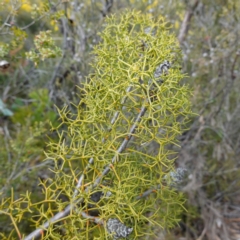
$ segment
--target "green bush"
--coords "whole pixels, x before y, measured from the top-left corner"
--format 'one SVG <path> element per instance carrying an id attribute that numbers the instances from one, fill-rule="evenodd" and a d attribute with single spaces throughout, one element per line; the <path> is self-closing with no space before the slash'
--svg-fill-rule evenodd
<path id="1" fill-rule="evenodd" d="M 174 176 L 174 152 L 168 150 L 168 146 L 173 144 L 177 145 L 177 138 L 185 129 L 185 125 L 191 112 L 189 98 L 189 89 L 179 83 L 183 76 L 180 70 L 181 53 L 176 38 L 170 33 L 166 22 L 161 18 L 154 20 L 149 16 L 133 11 L 118 17 L 114 16 L 107 18 L 105 29 L 100 35 L 102 41 L 94 48 L 95 60 L 92 66 L 95 71 L 81 88 L 81 98 L 79 103 L 76 107 L 76 113 L 69 112 L 66 108 L 59 110 L 62 124 L 52 129 L 58 132 L 59 143 L 50 142 L 46 158 L 55 161 L 55 178 L 43 181 L 42 185 L 45 195 L 41 202 L 33 202 L 28 193 L 19 200 L 13 201 L 14 197 L 5 200 L 0 207 L 0 213 L 9 217 L 15 227 L 9 235 L 22 237 L 27 235 L 19 230 L 18 223 L 25 220 L 37 230 L 25 238 L 26 240 L 42 235 L 42 239 L 115 239 L 128 236 L 132 239 L 153 234 L 151 228 L 157 225 L 163 228 L 171 228 L 179 221 L 178 216 L 182 212 L 184 200 L 182 194 L 175 190 L 184 172 L 179 169 Z M 30 220 L 29 213 L 35 216 Z"/>

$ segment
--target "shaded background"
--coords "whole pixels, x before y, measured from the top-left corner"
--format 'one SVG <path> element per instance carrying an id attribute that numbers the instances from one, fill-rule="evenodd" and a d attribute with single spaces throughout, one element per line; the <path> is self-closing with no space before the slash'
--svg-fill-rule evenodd
<path id="1" fill-rule="evenodd" d="M 13 5 L 7 1 L 0 5 L 1 19 L 0 26 L 1 44 L 0 49 L 1 59 L 9 62 L 11 66 L 6 69 L 0 67 L 0 183 L 1 200 L 10 194 L 13 187 L 16 199 L 27 190 L 32 192 L 32 198 L 41 199 L 39 181 L 51 177 L 51 173 L 48 169 L 52 162 L 45 159 L 44 151 L 49 138 L 58 140 L 55 132 L 49 132 L 51 120 L 53 126 L 59 121 L 56 106 L 60 109 L 67 105 L 71 111 L 75 111 L 70 103 L 78 104 L 81 95 L 76 86 L 83 83 L 92 70 L 89 64 L 93 57 L 91 50 L 100 40 L 97 34 L 104 26 L 104 18 L 110 14 L 123 12 L 127 9 L 136 9 L 156 17 L 162 14 L 172 26 L 171 30 L 178 37 L 183 53 L 182 71 L 188 76 L 182 82 L 191 86 L 193 93 L 191 97 L 193 111 L 198 114 L 190 119 L 189 128 L 179 139 L 181 148 L 174 147 L 178 153 L 176 166 L 186 168 L 190 171 L 182 190 L 187 197 L 186 206 L 187 212 L 183 214 L 178 227 L 167 233 L 159 229 L 155 229 L 156 239 L 177 239 L 185 240 L 196 239 L 223 240 L 240 238 L 240 196 L 239 192 L 240 182 L 239 162 L 240 144 L 240 76 L 239 71 L 240 59 L 240 23 L 239 19 L 240 1 L 234 0 L 197 0 L 193 1 L 135 0 L 69 1 L 62 4 L 57 1 L 30 1 L 26 4 Z M 34 36 L 42 30 L 51 30 L 56 43 L 63 51 L 62 58 L 48 59 L 36 66 L 25 57 L 24 53 L 35 47 L 33 44 Z M 21 33 L 14 32 L 7 27 L 6 23 L 16 26 L 27 33 L 26 39 L 21 40 Z M 0 232 L 8 232 L 11 227 L 6 224 L 8 220 L 0 215 Z M 4 53 L 4 47 L 6 43 L 11 43 L 8 51 Z M 12 11 L 17 9 L 17 15 Z"/>

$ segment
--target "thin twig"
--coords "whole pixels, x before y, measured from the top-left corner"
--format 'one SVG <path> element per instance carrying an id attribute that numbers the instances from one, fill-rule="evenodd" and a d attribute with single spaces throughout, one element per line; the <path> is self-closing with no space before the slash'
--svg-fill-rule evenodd
<path id="1" fill-rule="evenodd" d="M 55 223 L 67 216 L 69 215 L 73 208 L 74 204 L 69 204 L 65 209 L 64 211 L 58 213 L 53 217 L 42 225 L 42 226 L 38 228 L 34 231 L 24 238 L 24 240 L 31 240 L 36 239 L 42 236 L 43 231 L 45 231 L 50 225 Z"/>
<path id="2" fill-rule="evenodd" d="M 136 200 L 139 200 L 148 196 L 152 193 L 161 188 L 161 185 L 160 184 L 154 188 L 150 189 L 146 191 L 140 195 L 136 197 Z"/>
<path id="3" fill-rule="evenodd" d="M 184 19 L 181 25 L 178 37 L 179 42 L 182 43 L 184 40 L 186 36 L 189 29 L 189 27 L 190 21 L 193 15 L 194 11 L 198 5 L 199 4 L 199 0 L 196 0 L 194 4 L 186 11 Z"/>

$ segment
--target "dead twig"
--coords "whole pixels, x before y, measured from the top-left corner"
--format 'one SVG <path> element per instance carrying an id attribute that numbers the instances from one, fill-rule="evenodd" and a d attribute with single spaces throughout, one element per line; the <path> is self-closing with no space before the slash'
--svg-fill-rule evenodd
<path id="1" fill-rule="evenodd" d="M 195 0 L 195 3 L 186 11 L 184 19 L 181 25 L 178 37 L 178 39 L 180 43 L 181 44 L 184 40 L 186 36 L 189 29 L 189 26 L 191 18 L 192 18 L 193 14 L 199 3 L 199 0 Z"/>

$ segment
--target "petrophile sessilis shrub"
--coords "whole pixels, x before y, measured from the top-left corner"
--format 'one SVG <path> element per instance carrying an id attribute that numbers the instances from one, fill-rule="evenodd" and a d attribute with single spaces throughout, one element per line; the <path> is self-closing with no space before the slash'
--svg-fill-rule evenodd
<path id="1" fill-rule="evenodd" d="M 50 200 L 47 207 L 38 209 L 39 220 L 36 225 L 41 229 L 41 224 L 50 219 L 44 226 L 43 239 L 92 239 L 118 239 L 122 238 L 135 239 L 145 235 L 151 235 L 153 227 L 170 228 L 178 222 L 178 217 L 183 209 L 184 198 L 177 190 L 177 186 L 184 171 L 179 169 L 174 173 L 174 153 L 168 147 L 173 144 L 177 145 L 177 138 L 185 129 L 185 124 L 191 114 L 189 98 L 190 90 L 180 82 L 184 76 L 181 72 L 181 52 L 176 37 L 169 32 L 168 25 L 163 18 L 154 19 L 150 16 L 133 11 L 119 16 L 113 16 L 106 18 L 104 29 L 100 34 L 101 41 L 94 49 L 95 60 L 92 64 L 94 71 L 79 90 L 80 101 L 76 108 L 75 113 L 69 112 L 67 108 L 60 110 L 61 123 L 57 129 L 59 136 L 59 143 L 50 143 L 46 158 L 55 160 L 55 180 L 44 182 L 47 199 L 54 200 L 54 205 Z M 38 234 L 36 229 L 34 237 Z"/>

